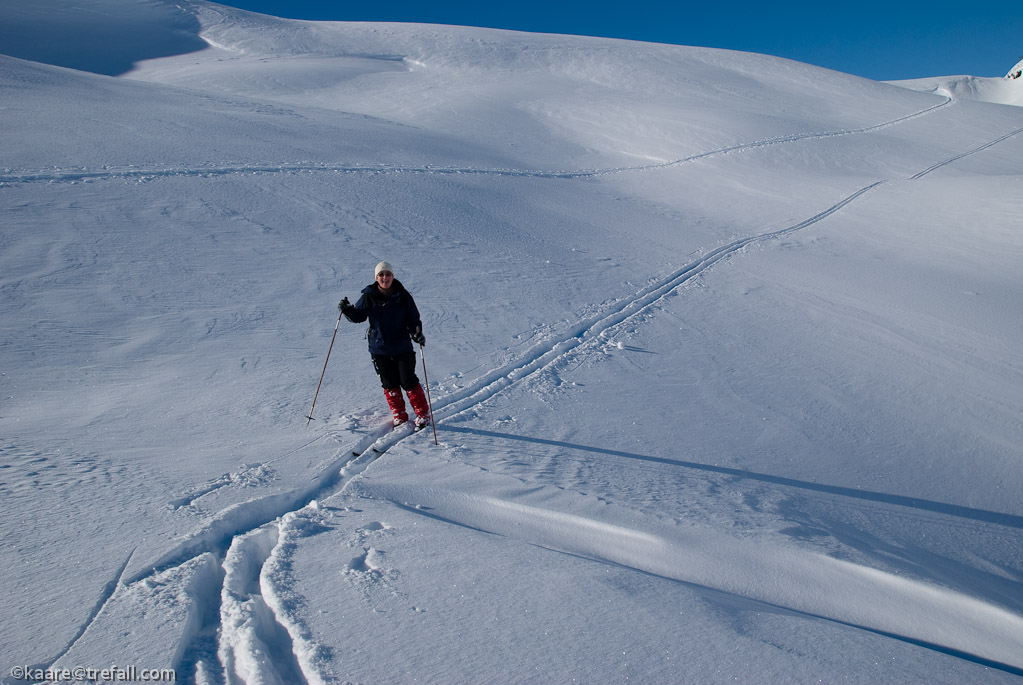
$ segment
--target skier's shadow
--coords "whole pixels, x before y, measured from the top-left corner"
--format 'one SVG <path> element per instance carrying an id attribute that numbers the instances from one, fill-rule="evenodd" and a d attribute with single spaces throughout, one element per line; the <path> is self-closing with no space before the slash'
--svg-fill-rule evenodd
<path id="1" fill-rule="evenodd" d="M 638 454 L 624 451 L 559 441 L 463 427 L 451 426 L 437 423 L 437 430 L 532 443 L 687 468 L 813 491 L 923 510 L 1015 528 L 1023 530 L 1023 517 L 1004 513 L 990 511 L 918 498 L 817 483 L 719 466 Z"/>

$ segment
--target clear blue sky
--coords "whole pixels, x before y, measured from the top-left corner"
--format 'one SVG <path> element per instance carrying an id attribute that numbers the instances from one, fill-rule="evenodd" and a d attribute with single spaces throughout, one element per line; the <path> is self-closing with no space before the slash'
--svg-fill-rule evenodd
<path id="1" fill-rule="evenodd" d="M 975 0 L 958 3 L 861 0 L 857 2 L 793 2 L 689 0 L 637 0 L 604 4 L 574 0 L 514 0 L 494 3 L 483 0 L 354 0 L 219 0 L 223 4 L 281 17 L 318 20 L 419 22 L 610 37 L 732 49 L 776 55 L 878 80 L 887 80 L 947 75 L 1002 76 L 1023 56 L 1023 4 L 1017 0 Z"/>

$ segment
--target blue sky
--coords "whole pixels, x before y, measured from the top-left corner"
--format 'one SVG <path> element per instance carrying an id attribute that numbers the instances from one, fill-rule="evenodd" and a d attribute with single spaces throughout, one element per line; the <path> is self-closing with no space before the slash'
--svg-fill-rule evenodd
<path id="1" fill-rule="evenodd" d="M 478 0 L 353 2 L 349 0 L 220 0 L 223 4 L 282 17 L 319 20 L 420 22 L 502 28 L 527 31 L 587 35 L 725 48 L 776 55 L 878 80 L 887 80 L 947 75 L 1002 76 L 1023 56 L 1023 6 L 1016 0 L 976 0 L 960 4 L 865 0 L 854 3 L 786 2 L 637 0 L 604 5 L 576 0 L 559 0 L 489 3 Z"/>

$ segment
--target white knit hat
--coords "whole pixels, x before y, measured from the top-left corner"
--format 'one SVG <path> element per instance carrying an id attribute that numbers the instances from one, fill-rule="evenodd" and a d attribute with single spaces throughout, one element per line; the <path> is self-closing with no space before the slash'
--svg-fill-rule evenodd
<path id="1" fill-rule="evenodd" d="M 394 275 L 394 270 L 391 264 L 385 261 L 382 261 L 375 266 L 374 273 L 374 279 L 383 271 L 387 271 Z"/>

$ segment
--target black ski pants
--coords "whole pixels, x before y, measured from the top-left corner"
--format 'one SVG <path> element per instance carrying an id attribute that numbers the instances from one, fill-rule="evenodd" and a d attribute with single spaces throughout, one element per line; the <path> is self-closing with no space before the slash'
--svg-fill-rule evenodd
<path id="1" fill-rule="evenodd" d="M 417 388 L 420 382 L 415 372 L 416 362 L 415 351 L 398 355 L 371 355 L 374 367 L 379 376 L 383 389 L 395 389 L 399 387 L 407 391 Z"/>

